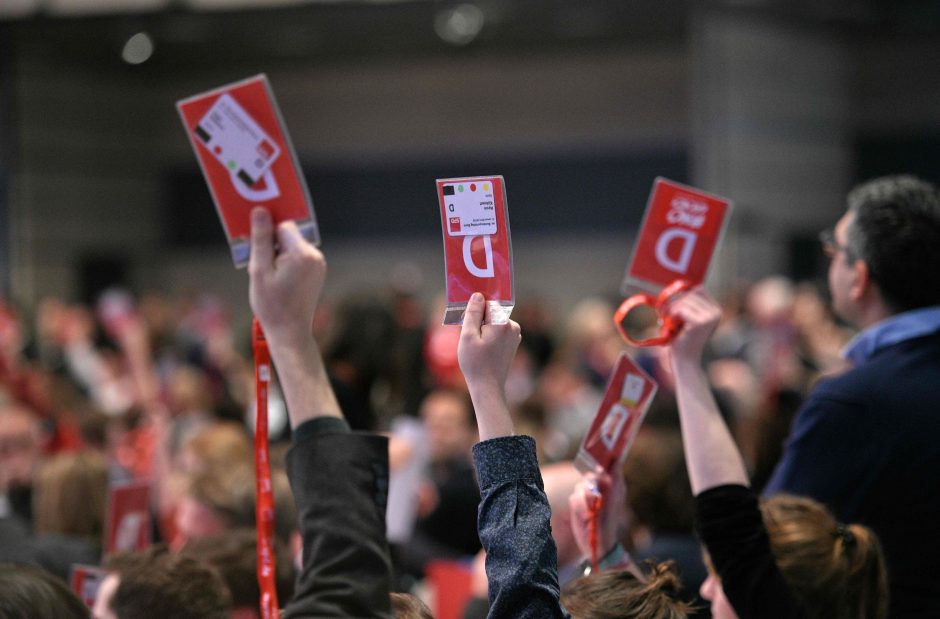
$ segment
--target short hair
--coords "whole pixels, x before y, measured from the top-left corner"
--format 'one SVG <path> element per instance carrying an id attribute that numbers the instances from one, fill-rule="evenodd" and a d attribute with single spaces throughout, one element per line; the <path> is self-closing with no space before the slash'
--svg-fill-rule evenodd
<path id="1" fill-rule="evenodd" d="M 856 524 L 840 525 L 822 504 L 809 498 L 786 495 L 777 495 L 761 503 L 763 519 L 777 565 L 795 597 L 802 603 L 811 619 L 882 619 L 887 616 L 888 590 L 887 575 L 880 543 L 871 528 Z"/>
<path id="2" fill-rule="evenodd" d="M 395 619 L 434 619 L 433 615 L 425 603 L 413 594 L 392 592 L 390 595 L 392 609 Z"/>
<path id="3" fill-rule="evenodd" d="M 847 199 L 849 212 L 854 214 L 854 219 L 847 229 L 847 254 L 866 263 L 872 280 L 877 286 L 885 302 L 893 311 L 898 312 L 934 305 L 940 303 L 940 194 L 934 185 L 910 175 L 898 175 L 878 178 L 859 185 L 850 192 Z"/>
<path id="4" fill-rule="evenodd" d="M 227 619 L 231 608 L 231 598 L 225 584 L 217 571 L 206 564 L 191 557 L 168 552 L 164 546 L 154 546 L 144 551 L 118 553 L 109 558 L 104 568 L 119 575 L 119 583 L 110 604 L 111 609 L 119 619 L 163 619 L 170 617 L 177 619 Z"/>
<path id="5" fill-rule="evenodd" d="M 0 619 L 88 619 L 90 614 L 85 604 L 59 579 L 45 571 L 34 567 L 5 564 L 0 564 Z"/>
<path id="6" fill-rule="evenodd" d="M 562 591 L 561 602 L 574 619 L 685 619 L 688 615 L 691 606 L 678 599 L 681 584 L 671 561 L 652 566 L 645 581 L 640 580 L 629 570 L 608 570 L 575 579 L 566 585 Z"/>
<path id="7" fill-rule="evenodd" d="M 234 608 L 252 607 L 258 609 L 261 595 L 258 583 L 257 566 L 257 548 L 256 533 L 255 529 L 242 528 L 188 542 L 181 552 L 185 555 L 203 561 L 217 570 L 225 582 L 231 595 Z M 283 604 L 293 596 L 295 584 L 296 572 L 292 557 L 287 546 L 275 541 L 275 575 L 278 600 Z"/>

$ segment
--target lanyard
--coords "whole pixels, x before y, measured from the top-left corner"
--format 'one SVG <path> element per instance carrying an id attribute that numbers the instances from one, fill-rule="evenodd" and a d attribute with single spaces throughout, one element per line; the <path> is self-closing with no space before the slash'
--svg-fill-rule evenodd
<path id="1" fill-rule="evenodd" d="M 271 363 L 269 350 L 259 322 L 255 317 L 252 327 L 252 339 L 255 362 L 256 404 L 255 447 L 257 559 L 257 568 L 259 588 L 261 593 L 260 609 L 261 619 L 277 619 L 279 615 L 274 566 L 274 504 L 270 470 L 268 436 L 268 391 L 271 375 Z"/>
<path id="2" fill-rule="evenodd" d="M 633 346 L 642 347 L 665 345 L 672 341 L 681 329 L 682 323 L 679 319 L 663 313 L 669 301 L 675 296 L 692 288 L 691 284 L 684 280 L 675 280 L 661 291 L 657 297 L 644 293 L 635 294 L 624 301 L 615 313 L 614 320 L 616 327 L 625 341 Z M 629 313 L 640 306 L 649 306 L 658 314 L 660 330 L 658 336 L 638 341 L 633 339 L 627 332 L 623 325 L 623 321 Z"/>

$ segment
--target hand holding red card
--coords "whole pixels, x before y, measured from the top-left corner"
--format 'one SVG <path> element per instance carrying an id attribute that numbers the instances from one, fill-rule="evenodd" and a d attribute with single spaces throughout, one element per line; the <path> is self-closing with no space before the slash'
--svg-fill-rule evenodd
<path id="1" fill-rule="evenodd" d="M 614 321 L 623 338 L 630 344 L 636 346 L 667 345 L 681 329 L 681 320 L 663 313 L 670 299 L 704 282 L 715 250 L 729 219 L 731 204 L 728 200 L 661 178 L 656 178 L 644 219 L 622 287 L 625 294 L 634 286 L 656 291 L 663 287 L 657 299 L 646 293 L 636 294 L 625 300 L 615 314 Z M 659 335 L 639 341 L 630 336 L 622 323 L 631 310 L 647 305 L 656 312 L 659 322 Z"/>
<path id="2" fill-rule="evenodd" d="M 505 187 L 503 176 L 437 179 L 437 187 L 444 243 L 447 295 L 444 325 L 460 325 L 468 301 L 473 292 L 481 292 L 487 300 L 490 320 L 494 323 L 507 322 L 514 305 L 512 252 Z"/>
<path id="3" fill-rule="evenodd" d="M 303 235 L 314 245 L 319 245 L 319 234 L 308 189 L 266 76 L 261 75 L 180 101 L 177 106 L 215 203 L 230 245 L 233 259 L 237 267 L 246 266 L 249 256 L 250 212 L 253 207 L 262 206 L 272 213 L 275 223 L 290 220 L 297 221 Z"/>

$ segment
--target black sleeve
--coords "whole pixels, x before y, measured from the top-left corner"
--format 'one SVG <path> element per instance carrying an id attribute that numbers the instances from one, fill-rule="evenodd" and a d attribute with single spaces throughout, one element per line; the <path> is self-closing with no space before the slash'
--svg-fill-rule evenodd
<path id="1" fill-rule="evenodd" d="M 696 526 L 714 567 L 721 579 L 723 591 L 740 619 L 791 619 L 808 617 L 806 612 L 792 593 L 775 561 L 756 497 L 749 488 L 738 485 L 726 485 L 709 489 L 695 497 L 696 509 Z"/>
<path id="2" fill-rule="evenodd" d="M 352 433 L 345 427 L 300 427 L 295 435 L 295 442 L 287 456 L 288 473 L 298 513 L 299 525 L 303 540 L 303 564 L 294 595 L 282 614 L 283 619 L 306 617 L 339 618 L 392 618 L 389 595 L 391 583 L 391 563 L 385 532 L 385 513 L 388 485 L 388 440 L 382 436 Z"/>

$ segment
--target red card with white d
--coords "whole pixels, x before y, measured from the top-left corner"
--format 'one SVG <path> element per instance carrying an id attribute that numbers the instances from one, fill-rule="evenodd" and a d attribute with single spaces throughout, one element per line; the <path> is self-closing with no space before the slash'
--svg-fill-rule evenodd
<path id="1" fill-rule="evenodd" d="M 134 482 L 114 484 L 109 488 L 108 508 L 105 545 L 105 554 L 127 550 L 141 550 L 147 548 L 151 543 L 150 502 L 150 484 L 146 482 Z"/>
<path id="2" fill-rule="evenodd" d="M 314 244 L 319 244 L 319 235 L 309 191 L 266 76 L 260 75 L 179 101 L 177 107 L 213 198 L 231 248 L 233 260 L 238 268 L 247 265 L 250 248 L 250 212 L 254 206 L 263 206 L 270 211 L 275 222 L 296 220 L 303 235 Z"/>
<path id="3" fill-rule="evenodd" d="M 635 243 L 632 257 L 621 290 L 627 295 L 631 286 L 657 291 L 678 279 L 683 279 L 696 286 L 704 282 L 716 247 L 722 236 L 730 214 L 731 204 L 729 200 L 662 178 L 656 178 L 641 228 Z"/>
<path id="4" fill-rule="evenodd" d="M 444 320 L 445 325 L 461 324 L 464 310 L 473 292 L 481 292 L 488 302 L 491 322 L 496 323 L 507 321 L 514 304 L 512 251 L 505 184 L 502 176 L 438 179 L 437 186 L 444 244 L 447 298 Z"/>
<path id="5" fill-rule="evenodd" d="M 584 472 L 592 471 L 599 465 L 609 472 L 624 458 L 640 427 L 652 400 L 658 389 L 657 383 L 626 354 L 622 353 L 609 379 L 603 400 L 588 432 L 583 441 L 575 462 L 576 466 Z"/>
<path id="6" fill-rule="evenodd" d="M 70 577 L 70 583 L 71 589 L 84 603 L 88 608 L 92 608 L 97 597 L 97 593 L 101 583 L 106 575 L 106 571 L 99 567 L 77 564 L 73 564 L 71 568 Z"/>

